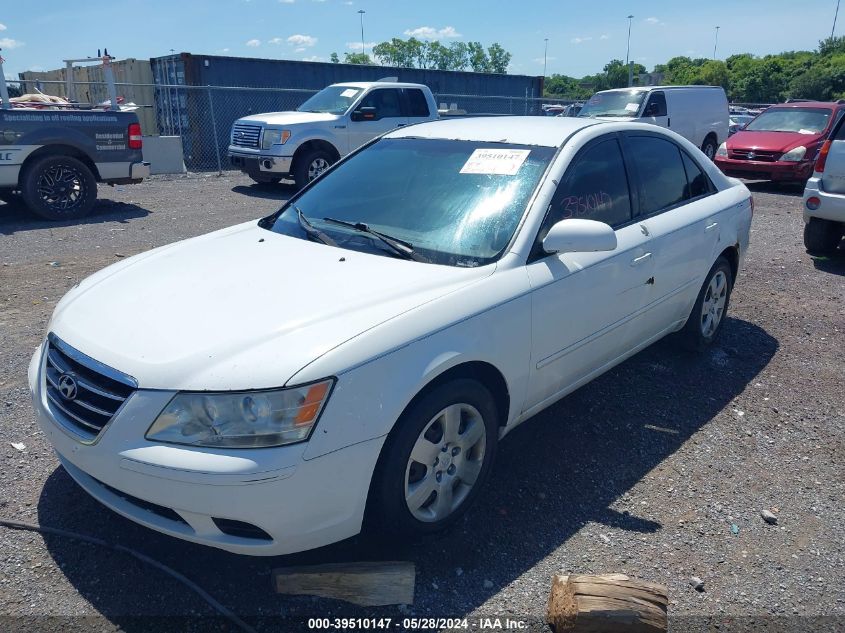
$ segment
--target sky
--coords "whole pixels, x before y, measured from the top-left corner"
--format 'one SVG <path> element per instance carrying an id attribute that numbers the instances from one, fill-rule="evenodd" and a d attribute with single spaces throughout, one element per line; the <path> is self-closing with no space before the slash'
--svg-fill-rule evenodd
<path id="1" fill-rule="evenodd" d="M 547 72 L 580 77 L 598 72 L 611 58 L 625 59 L 629 14 L 631 18 L 630 57 L 650 69 L 674 56 L 712 57 L 718 25 L 718 59 L 746 51 L 757 55 L 816 48 L 819 40 L 830 35 L 837 0 L 711 0 L 704 2 L 641 0 L 525 0 L 521 2 L 506 0 L 200 0 L 3 0 L 0 4 L 0 44 L 7 78 L 25 70 L 46 70 L 62 67 L 62 58 L 93 56 L 103 46 L 116 58 L 149 58 L 176 52 L 301 60 L 328 61 L 330 54 L 361 51 L 360 10 L 364 10 L 364 45 L 368 53 L 373 44 L 394 38 L 437 39 L 445 44 L 456 41 L 498 42 L 513 55 L 509 73 L 542 76 L 546 42 L 548 37 Z M 836 24 L 836 35 L 845 35 L 845 5 Z"/>

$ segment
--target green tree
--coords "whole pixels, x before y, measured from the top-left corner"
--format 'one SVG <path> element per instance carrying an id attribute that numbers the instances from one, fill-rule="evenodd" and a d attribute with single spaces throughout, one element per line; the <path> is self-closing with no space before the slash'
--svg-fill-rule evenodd
<path id="1" fill-rule="evenodd" d="M 344 62 L 348 64 L 371 65 L 373 64 L 373 62 L 368 54 L 355 52 L 356 53 L 344 53 Z"/>
<path id="2" fill-rule="evenodd" d="M 498 43 L 493 43 L 489 48 L 488 46 L 487 54 L 489 61 L 489 72 L 501 74 L 506 74 L 512 55 L 508 52 Z"/>
<path id="3" fill-rule="evenodd" d="M 467 49 L 470 67 L 475 72 L 490 72 L 490 61 L 487 53 L 482 45 L 478 42 L 467 42 Z"/>
<path id="4" fill-rule="evenodd" d="M 339 63 L 340 61 L 337 53 L 336 52 L 332 52 L 330 56 L 330 61 L 333 63 Z"/>

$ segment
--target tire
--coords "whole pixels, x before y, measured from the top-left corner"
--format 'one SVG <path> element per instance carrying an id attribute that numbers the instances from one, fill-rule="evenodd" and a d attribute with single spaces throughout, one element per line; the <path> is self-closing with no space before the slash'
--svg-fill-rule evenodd
<path id="1" fill-rule="evenodd" d="M 17 205 L 21 203 L 21 198 L 19 194 L 11 190 L 4 190 L 0 192 L 0 201 L 4 202 L 8 205 Z"/>
<path id="2" fill-rule="evenodd" d="M 843 234 L 843 224 L 836 222 L 819 218 L 810 218 L 809 223 L 805 224 L 803 236 L 804 243 L 807 253 L 815 255 L 823 255 L 832 253 L 838 246 Z"/>
<path id="3" fill-rule="evenodd" d="M 498 438 L 499 418 L 492 394 L 480 383 L 471 379 L 459 379 L 439 386 L 423 396 L 402 415 L 385 443 L 374 478 L 368 505 L 368 522 L 383 534 L 390 536 L 418 536 L 441 531 L 456 522 L 470 506 L 488 478 L 494 461 Z M 453 440 L 447 440 L 444 429 L 450 419 L 456 422 L 460 429 Z M 451 492 L 451 502 L 445 493 L 446 489 Z M 421 461 L 412 459 L 413 452 Z"/>
<path id="4" fill-rule="evenodd" d="M 55 221 L 79 219 L 88 215 L 93 208 L 97 198 L 97 185 L 95 177 L 88 166 L 77 158 L 61 155 L 50 155 L 39 159 L 27 167 L 22 177 L 21 188 L 21 195 L 28 208 L 37 215 L 47 220 Z"/>
<path id="5" fill-rule="evenodd" d="M 712 161 L 715 159 L 715 155 L 717 150 L 716 140 L 709 136 L 705 140 L 701 148 L 702 152 Z"/>
<path id="6" fill-rule="evenodd" d="M 327 151 L 323 149 L 313 149 L 308 151 L 296 160 L 293 170 L 293 175 L 297 189 L 302 189 L 314 179 L 336 162 L 335 158 Z"/>
<path id="7" fill-rule="evenodd" d="M 729 262 L 723 257 L 719 257 L 710 270 L 699 293 L 695 303 L 684 327 L 680 332 L 681 344 L 687 349 L 693 351 L 701 351 L 713 343 L 721 330 L 728 308 L 733 285 L 733 275 Z"/>
<path id="8" fill-rule="evenodd" d="M 281 180 L 281 176 L 267 176 L 260 174 L 252 173 L 248 173 L 249 177 L 257 184 L 272 185 L 278 184 Z"/>

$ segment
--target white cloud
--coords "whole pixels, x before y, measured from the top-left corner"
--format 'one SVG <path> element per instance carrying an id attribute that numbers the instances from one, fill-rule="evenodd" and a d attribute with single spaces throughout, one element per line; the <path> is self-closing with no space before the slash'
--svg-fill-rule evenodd
<path id="1" fill-rule="evenodd" d="M 297 34 L 293 34 L 286 39 L 287 43 L 293 46 L 302 47 L 313 47 L 318 42 L 317 38 L 309 35 Z"/>
<path id="2" fill-rule="evenodd" d="M 0 48 L 7 49 L 12 49 L 20 47 L 24 45 L 24 42 L 10 38 L 0 38 Z"/>
<path id="3" fill-rule="evenodd" d="M 270 44 L 279 45 L 283 43 L 285 41 L 283 38 L 279 37 L 275 37 L 267 41 Z"/>
<path id="4" fill-rule="evenodd" d="M 0 23 L 0 31 L 4 31 L 8 29 L 7 28 L 5 24 Z"/>
<path id="5" fill-rule="evenodd" d="M 583 37 L 577 37 L 570 39 L 571 43 L 576 44 L 576 45 L 585 42 L 591 41 L 593 38 L 590 36 L 587 36 Z"/>
<path id="6" fill-rule="evenodd" d="M 313 55 L 311 56 L 302 58 L 302 61 L 313 62 L 322 62 L 326 59 L 322 57 L 317 55 Z"/>
<path id="7" fill-rule="evenodd" d="M 258 39 L 251 39 L 246 42 L 246 46 L 251 47 L 258 47 L 261 45 L 261 41 Z"/>
<path id="8" fill-rule="evenodd" d="M 358 42 L 347 42 L 346 47 L 350 50 L 357 52 L 362 52 L 362 44 L 359 40 Z M 365 42 L 363 47 L 370 49 L 377 45 L 377 42 Z"/>
<path id="9" fill-rule="evenodd" d="M 607 34 L 603 34 L 598 38 L 601 40 L 606 40 L 610 39 L 610 36 Z"/>
<path id="10" fill-rule="evenodd" d="M 653 25 L 666 26 L 665 22 L 662 21 L 656 17 L 647 17 L 642 21 L 648 24 Z"/>
<path id="11" fill-rule="evenodd" d="M 278 0 L 279 3 L 286 4 L 292 4 L 296 1 L 294 0 Z"/>
<path id="12" fill-rule="evenodd" d="M 227 53 L 231 50 L 228 48 L 224 48 L 220 50 L 223 53 Z"/>
<path id="13" fill-rule="evenodd" d="M 451 26 L 446 26 L 440 29 L 427 26 L 424 26 L 413 29 L 408 29 L 403 32 L 406 36 L 430 40 L 457 38 L 461 37 L 461 34 L 457 32 L 455 28 Z"/>
<path id="14" fill-rule="evenodd" d="M 552 61 L 556 59 L 556 57 L 552 56 L 548 56 L 546 61 L 543 57 L 535 58 L 534 57 L 534 62 L 540 65 L 543 65 L 545 61 L 551 62 Z"/>

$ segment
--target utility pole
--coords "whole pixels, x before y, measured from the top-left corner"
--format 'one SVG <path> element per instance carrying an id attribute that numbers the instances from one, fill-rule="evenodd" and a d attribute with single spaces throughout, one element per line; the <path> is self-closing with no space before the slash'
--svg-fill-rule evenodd
<path id="1" fill-rule="evenodd" d="M 718 40 L 718 35 L 720 27 L 721 26 L 715 26 L 715 37 L 714 46 L 713 57 L 714 61 L 716 59 L 716 55 Z"/>
<path id="2" fill-rule="evenodd" d="M 837 4 L 835 14 L 831 31 L 831 39 L 834 37 L 834 33 L 840 4 L 840 0 L 837 0 Z"/>
<path id="3" fill-rule="evenodd" d="M 545 79 L 547 72 L 546 74 L 547 66 L 547 58 L 548 42 L 548 38 L 543 39 L 545 43 L 544 54 L 544 69 L 543 76 Z"/>
<path id="4" fill-rule="evenodd" d="M 364 37 L 364 30 L 363 17 L 366 11 L 362 9 L 357 11 L 360 16 L 361 34 L 362 54 L 365 54 L 365 50 L 364 45 L 365 42 Z"/>
<path id="5" fill-rule="evenodd" d="M 630 15 L 626 17 L 629 21 L 627 42 L 626 51 L 626 66 L 628 70 L 628 87 L 632 87 L 633 77 L 633 70 L 632 66 L 630 62 L 630 42 L 631 30 L 633 15 Z"/>

